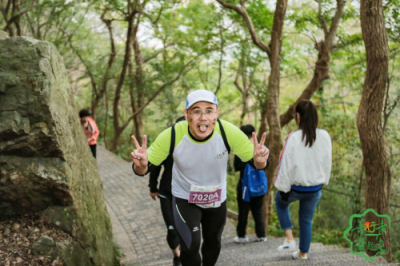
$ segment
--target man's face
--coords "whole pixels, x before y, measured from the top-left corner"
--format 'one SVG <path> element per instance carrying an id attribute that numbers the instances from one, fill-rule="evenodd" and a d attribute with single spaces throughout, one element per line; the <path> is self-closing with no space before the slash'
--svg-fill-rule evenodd
<path id="1" fill-rule="evenodd" d="M 187 110 L 185 108 L 184 112 L 186 119 L 188 122 L 190 132 L 196 139 L 201 140 L 205 139 L 212 133 L 219 114 L 219 110 L 216 105 L 208 102 L 198 102 L 193 105 Z"/>

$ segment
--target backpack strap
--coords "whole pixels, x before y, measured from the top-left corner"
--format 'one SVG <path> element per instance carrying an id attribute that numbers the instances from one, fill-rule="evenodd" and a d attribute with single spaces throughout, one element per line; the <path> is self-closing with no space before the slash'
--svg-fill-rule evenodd
<path id="1" fill-rule="evenodd" d="M 170 148 L 169 155 L 172 156 L 174 151 L 175 141 L 175 124 L 173 124 L 171 128 L 171 137 Z"/>
<path id="2" fill-rule="evenodd" d="M 224 129 L 222 125 L 222 121 L 221 123 L 220 119 L 217 119 L 217 121 L 218 121 L 221 133 L 226 149 L 228 150 L 228 154 L 229 154 L 231 150 L 228 142 L 227 139 Z"/>

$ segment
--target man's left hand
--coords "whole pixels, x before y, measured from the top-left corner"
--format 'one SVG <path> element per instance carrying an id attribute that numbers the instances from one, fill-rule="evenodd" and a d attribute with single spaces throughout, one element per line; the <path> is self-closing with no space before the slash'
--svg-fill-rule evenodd
<path id="1" fill-rule="evenodd" d="M 266 166 L 269 155 L 269 149 L 263 145 L 265 141 L 266 136 L 266 132 L 263 133 L 260 143 L 258 143 L 255 132 L 252 133 L 254 148 L 253 157 L 254 165 L 255 165 L 257 169 L 264 169 Z"/>

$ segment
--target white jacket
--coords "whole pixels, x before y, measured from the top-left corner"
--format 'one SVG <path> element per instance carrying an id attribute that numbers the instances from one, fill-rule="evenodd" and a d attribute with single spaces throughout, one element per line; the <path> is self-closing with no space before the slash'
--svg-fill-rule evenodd
<path id="1" fill-rule="evenodd" d="M 307 187 L 321 185 L 321 184 L 325 185 L 329 183 L 332 161 L 332 146 L 330 136 L 325 130 L 317 129 L 316 132 L 316 139 L 312 147 L 305 146 L 305 137 L 302 141 L 302 130 L 298 130 L 288 135 L 283 149 L 280 158 L 277 173 L 274 180 L 274 185 L 279 191 L 288 192 L 291 190 L 291 185 L 295 185 Z"/>

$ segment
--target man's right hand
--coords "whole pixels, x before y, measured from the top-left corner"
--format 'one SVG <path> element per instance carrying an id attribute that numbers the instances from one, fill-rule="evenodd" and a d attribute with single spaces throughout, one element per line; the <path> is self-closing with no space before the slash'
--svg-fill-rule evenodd
<path id="1" fill-rule="evenodd" d="M 156 201 L 156 198 L 160 198 L 159 195 L 159 193 L 157 192 L 154 193 L 150 192 L 150 195 L 153 200 Z"/>
<path id="2" fill-rule="evenodd" d="M 133 134 L 131 137 L 134 142 L 136 148 L 131 154 L 132 160 L 134 164 L 134 169 L 135 173 L 139 175 L 143 175 L 147 172 L 148 166 L 147 142 L 147 136 L 143 134 L 143 143 L 141 147 Z"/>

